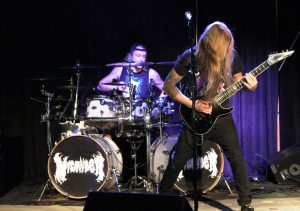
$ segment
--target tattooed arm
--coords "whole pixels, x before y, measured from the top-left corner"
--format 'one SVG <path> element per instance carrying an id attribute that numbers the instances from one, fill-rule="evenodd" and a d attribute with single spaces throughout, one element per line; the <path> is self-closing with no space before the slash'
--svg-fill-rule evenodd
<path id="1" fill-rule="evenodd" d="M 182 80 L 183 76 L 179 75 L 175 70 L 174 68 L 173 68 L 167 77 L 164 84 L 163 89 L 166 94 L 171 98 L 176 101 L 189 107 L 193 106 L 192 105 L 192 101 L 189 98 L 182 94 L 178 88 L 176 86 L 177 83 Z"/>
<path id="2" fill-rule="evenodd" d="M 182 80 L 183 76 L 182 76 L 177 73 L 176 72 L 174 68 L 173 68 L 167 77 L 164 84 L 163 89 L 169 97 L 190 108 L 192 107 L 192 102 L 189 98 L 182 94 L 178 88 L 176 86 L 177 83 Z M 210 105 L 208 101 L 203 100 L 199 99 L 201 100 L 196 100 L 195 106 L 197 111 L 203 112 L 209 114 L 211 114 L 212 110 L 212 106 Z"/>

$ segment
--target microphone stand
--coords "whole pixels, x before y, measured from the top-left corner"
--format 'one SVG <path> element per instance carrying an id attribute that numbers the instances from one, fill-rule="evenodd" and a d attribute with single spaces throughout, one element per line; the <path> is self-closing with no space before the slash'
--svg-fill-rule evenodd
<path id="1" fill-rule="evenodd" d="M 188 21 L 189 36 L 190 46 L 190 53 L 189 70 L 192 74 L 192 125 L 192 133 L 193 153 L 193 176 L 194 204 L 194 210 L 197 211 L 198 209 L 198 203 L 197 182 L 197 170 L 196 172 L 197 166 L 197 147 L 196 143 L 195 124 L 195 120 L 196 114 L 195 110 L 196 94 L 196 81 L 195 62 L 193 36 L 193 30 L 191 22 L 192 18 L 191 13 L 189 17 L 186 12 L 186 17 Z"/>

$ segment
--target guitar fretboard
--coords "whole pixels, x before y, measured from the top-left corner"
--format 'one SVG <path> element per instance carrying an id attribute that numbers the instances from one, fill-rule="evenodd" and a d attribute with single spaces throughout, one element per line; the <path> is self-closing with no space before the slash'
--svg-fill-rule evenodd
<path id="1" fill-rule="evenodd" d="M 242 84 L 247 81 L 246 80 L 244 76 L 243 78 L 236 82 L 232 84 L 221 93 L 217 95 L 214 99 L 215 102 L 219 105 L 220 105 L 225 101 L 231 97 L 245 86 Z M 251 74 L 255 77 L 256 77 L 266 70 L 269 67 L 273 64 L 267 60 L 261 64 L 251 71 L 250 74 Z"/>

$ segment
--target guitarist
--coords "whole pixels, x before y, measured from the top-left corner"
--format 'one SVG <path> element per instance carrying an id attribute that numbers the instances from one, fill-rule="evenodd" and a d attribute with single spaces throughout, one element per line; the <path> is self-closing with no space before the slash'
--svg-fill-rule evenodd
<path id="1" fill-rule="evenodd" d="M 197 112 L 201 112 L 205 114 L 211 114 L 213 111 L 213 107 L 210 103 L 214 96 L 221 92 L 232 83 L 242 78 L 242 63 L 238 55 L 234 49 L 234 39 L 230 30 L 224 23 L 217 21 L 207 26 L 203 33 L 200 37 L 197 46 L 193 49 L 193 54 L 195 59 L 197 98 L 195 105 Z M 222 148 L 230 163 L 232 169 L 237 191 L 239 197 L 237 201 L 243 211 L 255 209 L 251 205 L 251 200 L 248 176 L 242 152 L 239 143 L 237 131 L 231 113 L 219 117 L 211 129 L 206 133 L 196 136 L 197 143 L 207 140 L 215 141 Z M 192 76 L 189 72 L 190 65 L 189 64 L 191 51 L 187 50 L 178 58 L 175 65 L 167 77 L 164 84 L 163 89 L 168 96 L 182 104 L 190 108 L 192 107 L 192 100 L 188 97 L 191 92 L 191 80 Z M 175 158 L 171 160 L 165 172 L 159 188 L 160 193 L 171 193 L 179 173 L 193 153 L 192 144 L 192 132 L 185 123 L 182 125 L 175 152 Z M 245 78 L 244 87 L 252 91 L 256 89 L 258 83 L 256 77 L 246 73 Z M 186 82 L 184 94 L 175 86 L 179 81 Z M 222 107 L 229 107 L 229 102 L 223 102 Z"/>

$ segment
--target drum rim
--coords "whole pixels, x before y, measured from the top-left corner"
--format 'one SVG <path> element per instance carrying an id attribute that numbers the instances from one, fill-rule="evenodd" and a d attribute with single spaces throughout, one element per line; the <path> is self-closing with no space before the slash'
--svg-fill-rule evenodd
<path id="1" fill-rule="evenodd" d="M 222 176 L 224 169 L 224 155 L 222 150 L 220 146 L 220 145 L 213 141 L 207 140 L 204 142 L 211 142 L 220 150 L 222 157 L 221 155 L 220 171 L 216 177 L 215 181 L 207 188 L 203 190 L 198 190 L 196 191 L 201 191 L 202 194 L 204 194 L 212 190 L 219 182 Z M 175 188 L 180 191 L 186 194 L 186 193 L 190 193 L 188 192 L 190 191 L 182 187 L 181 188 L 177 181 L 174 185 L 174 189 Z"/>
<path id="2" fill-rule="evenodd" d="M 64 139 L 63 139 L 56 144 L 53 148 L 49 155 L 48 160 L 47 166 L 48 176 L 52 184 L 58 192 L 59 192 L 63 195 L 68 198 L 79 199 L 83 199 L 87 198 L 88 194 L 88 192 L 86 195 L 82 196 L 75 196 L 71 194 L 69 194 L 65 192 L 63 192 L 62 188 L 58 186 L 56 182 L 55 182 L 53 177 L 50 173 L 50 159 L 54 151 L 60 143 L 66 140 L 67 139 L 74 137 L 84 137 L 92 139 L 95 142 L 99 145 L 104 152 L 105 152 L 102 147 L 94 138 L 88 136 L 82 135 L 73 135 L 75 136 L 70 136 Z M 104 185 L 107 181 L 108 173 L 110 171 L 107 171 L 105 175 L 105 179 L 99 188 L 96 190 L 94 191 L 99 191 Z M 108 168 L 110 166 L 110 162 L 108 158 L 107 160 L 107 154 L 105 153 L 105 156 Z"/>

